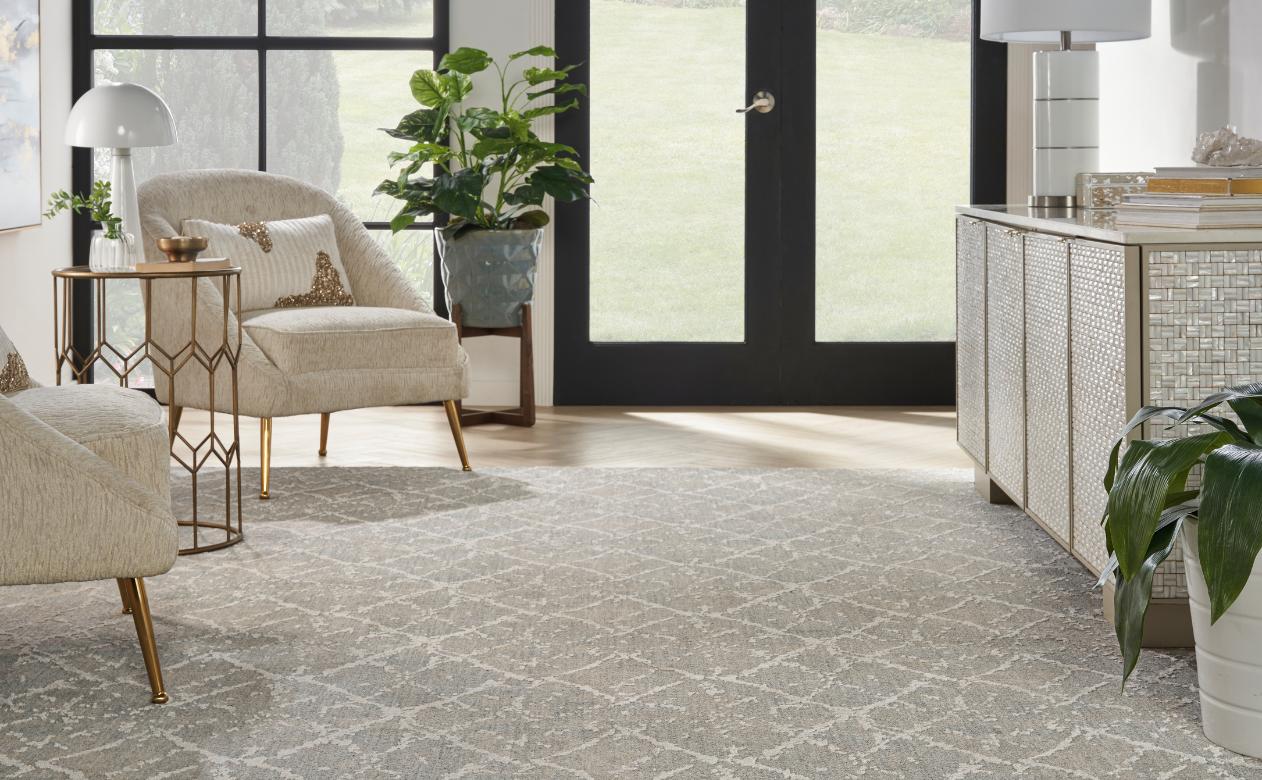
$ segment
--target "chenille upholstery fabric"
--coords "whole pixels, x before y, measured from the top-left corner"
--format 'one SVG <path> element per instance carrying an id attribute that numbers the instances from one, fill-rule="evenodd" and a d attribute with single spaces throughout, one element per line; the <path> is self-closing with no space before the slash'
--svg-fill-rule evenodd
<path id="1" fill-rule="evenodd" d="M 193 218 L 228 224 L 285 220 L 327 214 L 334 224 L 338 249 L 357 307 L 396 309 L 428 316 L 427 327 L 411 331 L 428 342 L 400 354 L 383 345 L 399 334 L 384 332 L 382 346 L 371 346 L 372 339 L 334 333 L 330 319 L 329 349 L 336 353 L 347 340 L 357 341 L 356 360 L 337 367 L 323 359 L 309 364 L 290 354 L 281 359 L 277 339 L 272 339 L 270 356 L 254 338 L 267 321 L 243 332 L 239 373 L 238 412 L 249 417 L 274 417 L 327 412 L 381 405 L 399 405 L 465 398 L 468 388 L 468 359 L 456 340 L 454 325 L 436 317 L 389 256 L 352 212 L 325 191 L 286 176 L 239 170 L 202 170 L 159 175 L 142 184 L 139 193 L 144 248 L 149 261 L 164 260 L 155 243 L 156 238 L 179 233 L 176 227 Z M 153 283 L 154 341 L 173 352 L 189 340 L 193 308 L 194 283 L 187 280 L 164 280 Z M 195 284 L 198 343 L 210 354 L 220 345 L 225 329 L 235 346 L 238 323 L 233 306 L 225 313 L 220 281 L 201 280 Z M 205 370 L 191 362 L 177 374 L 175 388 L 180 405 L 205 409 L 211 406 Z M 213 406 L 219 411 L 231 411 L 231 386 L 227 370 L 217 372 Z M 301 310 L 303 317 L 332 316 L 351 307 L 320 307 Z M 304 326 L 303 355 L 319 352 L 306 339 L 315 340 L 319 329 Z M 158 397 L 165 402 L 169 393 L 164 376 L 156 377 Z M 336 320 L 347 327 L 358 323 Z"/>
<path id="2" fill-rule="evenodd" d="M 160 407 L 145 395 L 114 387 L 32 389 L 10 396 L 0 395 L 0 546 L 0 586 L 156 576 L 170 570 L 177 556 L 177 525 L 171 511 L 167 435 Z"/>

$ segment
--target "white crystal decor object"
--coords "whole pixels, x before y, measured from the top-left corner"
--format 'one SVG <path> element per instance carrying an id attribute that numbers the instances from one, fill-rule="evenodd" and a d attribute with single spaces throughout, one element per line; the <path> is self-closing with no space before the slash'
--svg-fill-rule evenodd
<path id="1" fill-rule="evenodd" d="M 1239 135 L 1233 127 L 1227 126 L 1217 130 L 1204 132 L 1198 135 L 1192 157 L 1197 164 L 1225 167 L 1230 166 L 1262 165 L 1262 140 Z"/>

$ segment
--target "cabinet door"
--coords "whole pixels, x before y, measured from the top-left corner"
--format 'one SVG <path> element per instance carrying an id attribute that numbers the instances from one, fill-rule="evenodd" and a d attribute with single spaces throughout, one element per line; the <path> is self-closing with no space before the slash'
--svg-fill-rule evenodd
<path id="1" fill-rule="evenodd" d="M 988 224 L 986 242 L 987 280 L 986 294 L 987 350 L 988 468 L 992 479 L 1019 505 L 1025 505 L 1025 473 L 1024 310 L 1023 235 L 1020 231 Z"/>
<path id="2" fill-rule="evenodd" d="M 957 440 L 962 449 L 982 466 L 986 467 L 986 259 L 985 255 L 986 223 L 967 217 L 959 217 L 956 224 L 957 254 L 957 325 L 956 370 Z"/>
<path id="3" fill-rule="evenodd" d="M 1072 533 L 1073 551 L 1097 573 L 1107 562 L 1107 553 L 1100 521 L 1107 504 L 1107 494 L 1103 486 L 1111 446 L 1137 405 L 1139 381 L 1139 314 L 1138 257 L 1135 248 L 1074 240 L 1070 250 L 1070 335 L 1073 527 Z"/>
<path id="4" fill-rule="evenodd" d="M 1027 413 L 1026 438 L 1026 509 L 1067 547 L 1071 544 L 1070 440 L 1069 333 L 1069 240 L 1038 234 L 1027 234 L 1024 241 L 1026 363 L 1025 368 L 1025 393 Z"/>

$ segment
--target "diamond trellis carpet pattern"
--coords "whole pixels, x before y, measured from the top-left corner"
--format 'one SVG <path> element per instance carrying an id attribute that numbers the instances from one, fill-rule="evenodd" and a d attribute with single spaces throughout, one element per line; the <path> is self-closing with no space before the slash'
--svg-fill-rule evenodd
<path id="1" fill-rule="evenodd" d="M 0 589 L 0 777 L 452 778 L 1193 778 L 1262 776 L 1262 765 L 1215 747 L 1200 734 L 1194 662 L 1189 652 L 1147 652 L 1125 695 L 1119 692 L 1119 658 L 1089 575 L 1017 510 L 983 504 L 965 472 L 651 469 L 514 469 L 464 473 L 438 469 L 277 469 L 270 503 L 247 499 L 247 541 L 235 548 L 179 560 L 173 572 L 148 583 L 171 704 L 151 706 L 131 619 L 120 614 L 113 582 Z"/>

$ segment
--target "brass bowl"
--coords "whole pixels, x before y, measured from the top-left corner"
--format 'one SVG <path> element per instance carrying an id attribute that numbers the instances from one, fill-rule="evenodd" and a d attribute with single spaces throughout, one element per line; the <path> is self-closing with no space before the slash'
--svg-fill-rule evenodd
<path id="1" fill-rule="evenodd" d="M 208 238 L 199 236 L 175 236 L 171 237 L 161 238 L 156 240 L 157 247 L 168 257 L 169 262 L 191 262 L 196 260 L 198 254 L 208 248 Z"/>

